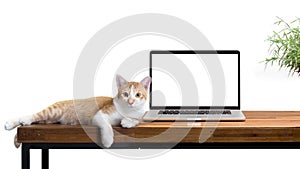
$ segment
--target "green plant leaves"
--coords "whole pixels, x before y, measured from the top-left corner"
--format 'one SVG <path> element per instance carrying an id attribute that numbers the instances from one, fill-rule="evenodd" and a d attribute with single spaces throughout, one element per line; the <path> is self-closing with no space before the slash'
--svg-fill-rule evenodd
<path id="1" fill-rule="evenodd" d="M 273 31 L 273 34 L 266 39 L 270 42 L 269 52 L 271 56 L 270 58 L 267 58 L 263 61 L 266 65 L 271 64 L 271 66 L 275 63 L 279 64 L 280 69 L 282 68 L 286 68 L 289 70 L 289 74 L 294 74 L 296 71 L 300 76 L 300 18 L 297 17 L 296 19 L 289 23 L 278 17 L 277 16 L 278 20 L 273 24 L 283 27 L 278 31 Z"/>

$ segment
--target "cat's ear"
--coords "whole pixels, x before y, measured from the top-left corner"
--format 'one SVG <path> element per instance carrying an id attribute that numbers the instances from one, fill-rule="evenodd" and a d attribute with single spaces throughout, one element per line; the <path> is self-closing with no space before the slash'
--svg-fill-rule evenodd
<path id="1" fill-rule="evenodd" d="M 140 83 L 147 91 L 151 82 L 151 77 L 148 76 L 146 77 L 142 80 L 141 81 Z"/>
<path id="2" fill-rule="evenodd" d="M 116 80 L 118 89 L 122 88 L 122 87 L 127 83 L 129 82 L 126 80 L 121 76 L 117 74 L 116 76 Z"/>

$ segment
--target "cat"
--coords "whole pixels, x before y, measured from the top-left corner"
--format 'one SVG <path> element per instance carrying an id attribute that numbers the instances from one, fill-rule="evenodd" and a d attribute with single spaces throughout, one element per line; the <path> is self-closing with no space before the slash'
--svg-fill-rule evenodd
<path id="1" fill-rule="evenodd" d="M 86 125 L 95 125 L 100 128 L 102 145 L 108 149 L 113 143 L 113 137 L 114 135 L 112 126 L 119 125 L 125 128 L 130 128 L 138 125 L 145 112 L 145 107 L 148 93 L 148 89 L 151 82 L 151 77 L 146 77 L 139 82 L 129 82 L 119 75 L 116 75 L 116 80 L 118 89 L 118 93 L 114 98 L 101 96 L 102 97 L 95 97 L 86 99 L 70 100 L 58 102 L 35 114 L 12 120 L 6 122 L 5 127 L 6 130 L 11 130 L 20 125 L 30 125 L 33 123 L 57 123 L 75 125 L 79 124 Z M 16 144 L 16 138 L 15 140 L 15 146 Z"/>

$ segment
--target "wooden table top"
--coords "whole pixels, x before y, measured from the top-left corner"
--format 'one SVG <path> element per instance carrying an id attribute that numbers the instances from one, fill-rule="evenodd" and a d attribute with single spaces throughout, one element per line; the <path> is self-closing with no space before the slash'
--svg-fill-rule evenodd
<path id="1" fill-rule="evenodd" d="M 123 128 L 119 126 L 115 126 L 114 129 L 115 136 L 113 141 L 122 143 L 127 142 L 168 143 L 177 142 L 188 143 L 211 142 L 222 142 L 220 143 L 234 142 L 300 142 L 300 111 L 242 111 L 246 117 L 246 121 L 242 122 L 144 122 L 135 127 L 128 129 Z M 99 142 L 100 137 L 98 128 L 94 126 L 85 126 L 75 125 L 77 126 L 54 124 L 34 124 L 36 125 L 24 126 L 19 127 L 17 136 L 18 142 L 23 143 L 91 143 L 95 141 Z"/>

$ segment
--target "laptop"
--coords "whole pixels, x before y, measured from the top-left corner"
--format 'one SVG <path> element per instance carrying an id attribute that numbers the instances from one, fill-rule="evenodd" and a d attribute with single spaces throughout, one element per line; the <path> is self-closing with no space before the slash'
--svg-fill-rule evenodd
<path id="1" fill-rule="evenodd" d="M 150 51 L 150 75 L 152 82 L 150 85 L 150 110 L 146 112 L 142 119 L 145 121 L 244 121 L 245 117 L 240 108 L 240 52 L 236 50 L 199 50 L 195 51 L 189 50 L 164 51 L 160 50 Z"/>

